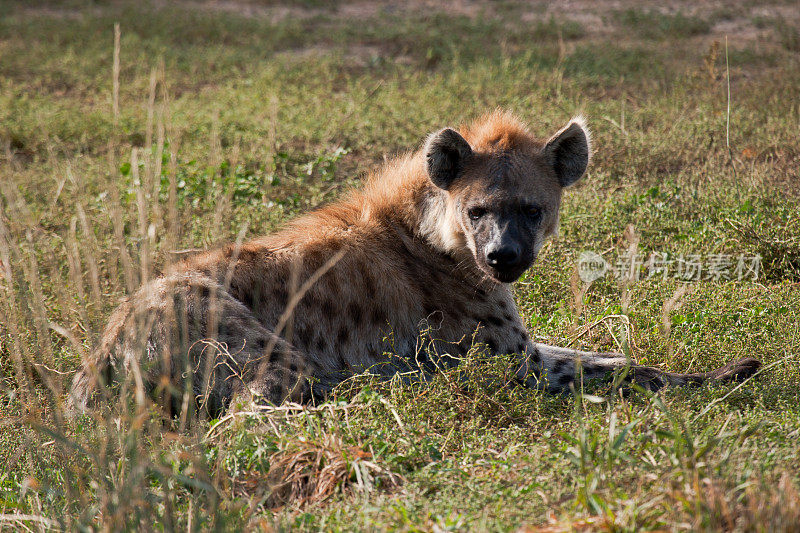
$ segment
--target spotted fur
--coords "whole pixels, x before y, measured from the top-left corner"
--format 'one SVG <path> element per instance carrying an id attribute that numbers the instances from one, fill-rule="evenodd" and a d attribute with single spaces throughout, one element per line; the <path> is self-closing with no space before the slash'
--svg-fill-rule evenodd
<path id="1" fill-rule="evenodd" d="M 497 111 L 458 131 L 447 128 L 431 135 L 421 150 L 399 157 L 371 177 L 363 189 L 351 192 L 345 199 L 302 216 L 277 233 L 190 257 L 127 299 L 112 316 L 99 345 L 75 377 L 71 396 L 77 408 L 85 408 L 126 383 L 159 399 L 175 413 L 186 405 L 187 393 L 209 412 L 218 413 L 237 395 L 246 394 L 273 403 L 322 397 L 346 377 L 365 371 L 391 376 L 399 371 L 432 369 L 439 362 L 456 364 L 475 341 L 497 354 L 518 354 L 516 376 L 523 385 L 563 391 L 580 378 L 606 377 L 616 369 L 631 366 L 629 378 L 653 389 L 666 385 L 746 377 L 758 369 L 758 361 L 744 360 L 707 374 L 680 375 L 634 365 L 620 354 L 595 354 L 533 343 L 520 316 L 509 285 L 532 264 L 546 238 L 556 233 L 562 190 L 584 175 L 591 151 L 589 134 L 582 119 L 575 119 L 546 142 L 535 139 L 511 114 Z"/>

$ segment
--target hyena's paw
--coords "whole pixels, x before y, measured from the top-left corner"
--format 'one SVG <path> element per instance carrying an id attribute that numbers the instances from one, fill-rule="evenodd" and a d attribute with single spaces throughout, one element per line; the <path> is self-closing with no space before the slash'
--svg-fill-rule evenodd
<path id="1" fill-rule="evenodd" d="M 751 358 L 744 358 L 728 364 L 707 374 L 709 380 L 718 382 L 743 381 L 754 375 L 759 370 L 762 365 L 757 359 Z"/>

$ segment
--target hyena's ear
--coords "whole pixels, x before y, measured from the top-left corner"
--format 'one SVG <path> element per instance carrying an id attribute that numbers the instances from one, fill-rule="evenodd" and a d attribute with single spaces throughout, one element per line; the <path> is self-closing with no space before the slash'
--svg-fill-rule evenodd
<path id="1" fill-rule="evenodd" d="M 578 180 L 585 172 L 589 162 L 591 150 L 590 145 L 590 135 L 583 117 L 576 117 L 565 127 L 553 136 L 545 145 L 544 152 L 553 168 L 562 187 L 570 186 Z"/>
<path id="2" fill-rule="evenodd" d="M 429 137 L 424 149 L 426 158 L 428 175 L 433 183 L 446 191 L 460 174 L 466 161 L 473 153 L 469 143 L 457 132 L 450 128 L 445 128 Z"/>

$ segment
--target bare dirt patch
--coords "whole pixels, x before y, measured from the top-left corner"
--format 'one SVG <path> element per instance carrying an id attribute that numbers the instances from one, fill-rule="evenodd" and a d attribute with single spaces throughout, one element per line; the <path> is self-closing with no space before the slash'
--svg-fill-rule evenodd
<path id="1" fill-rule="evenodd" d="M 269 0 L 179 0 L 175 2 L 157 0 L 153 5 L 157 8 L 177 5 L 190 9 L 232 14 L 248 18 L 257 18 L 276 23 L 286 20 L 303 20 L 324 15 L 334 21 L 349 21 L 374 19 L 384 15 L 426 15 L 443 14 L 473 18 L 503 16 L 499 11 L 516 12 L 515 20 L 522 24 L 532 24 L 543 20 L 574 21 L 583 27 L 586 37 L 612 35 L 631 29 L 621 27 L 614 14 L 629 10 L 651 12 L 668 16 L 679 14 L 708 21 L 710 25 L 708 36 L 715 38 L 727 37 L 746 42 L 769 40 L 768 35 L 773 28 L 770 21 L 779 21 L 790 26 L 800 26 L 800 8 L 783 2 L 754 3 L 743 0 L 737 0 L 723 4 L 707 1 L 671 0 L 645 5 L 634 0 L 561 0 L 553 2 L 526 2 L 518 0 L 504 3 L 502 9 L 494 4 L 470 0 L 454 0 L 442 2 L 430 0 L 416 0 L 400 3 L 383 0 L 336 1 L 305 4 L 301 2 L 280 2 Z M 98 15 L 111 12 L 126 2 L 116 1 L 103 6 L 94 6 L 88 12 L 86 8 L 57 7 L 42 5 L 22 8 L 16 12 L 21 16 L 40 16 L 64 19 L 79 19 L 87 14 Z"/>

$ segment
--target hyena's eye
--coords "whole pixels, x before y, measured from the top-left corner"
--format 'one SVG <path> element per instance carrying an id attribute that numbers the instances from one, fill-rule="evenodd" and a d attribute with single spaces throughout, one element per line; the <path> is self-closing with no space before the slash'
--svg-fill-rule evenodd
<path id="1" fill-rule="evenodd" d="M 531 218 L 536 218 L 540 217 L 542 213 L 541 209 L 537 206 L 526 206 L 524 209 L 527 216 Z"/>
<path id="2" fill-rule="evenodd" d="M 471 220 L 476 221 L 483 217 L 487 211 L 483 208 L 479 207 L 473 207 L 468 210 L 468 215 Z"/>

